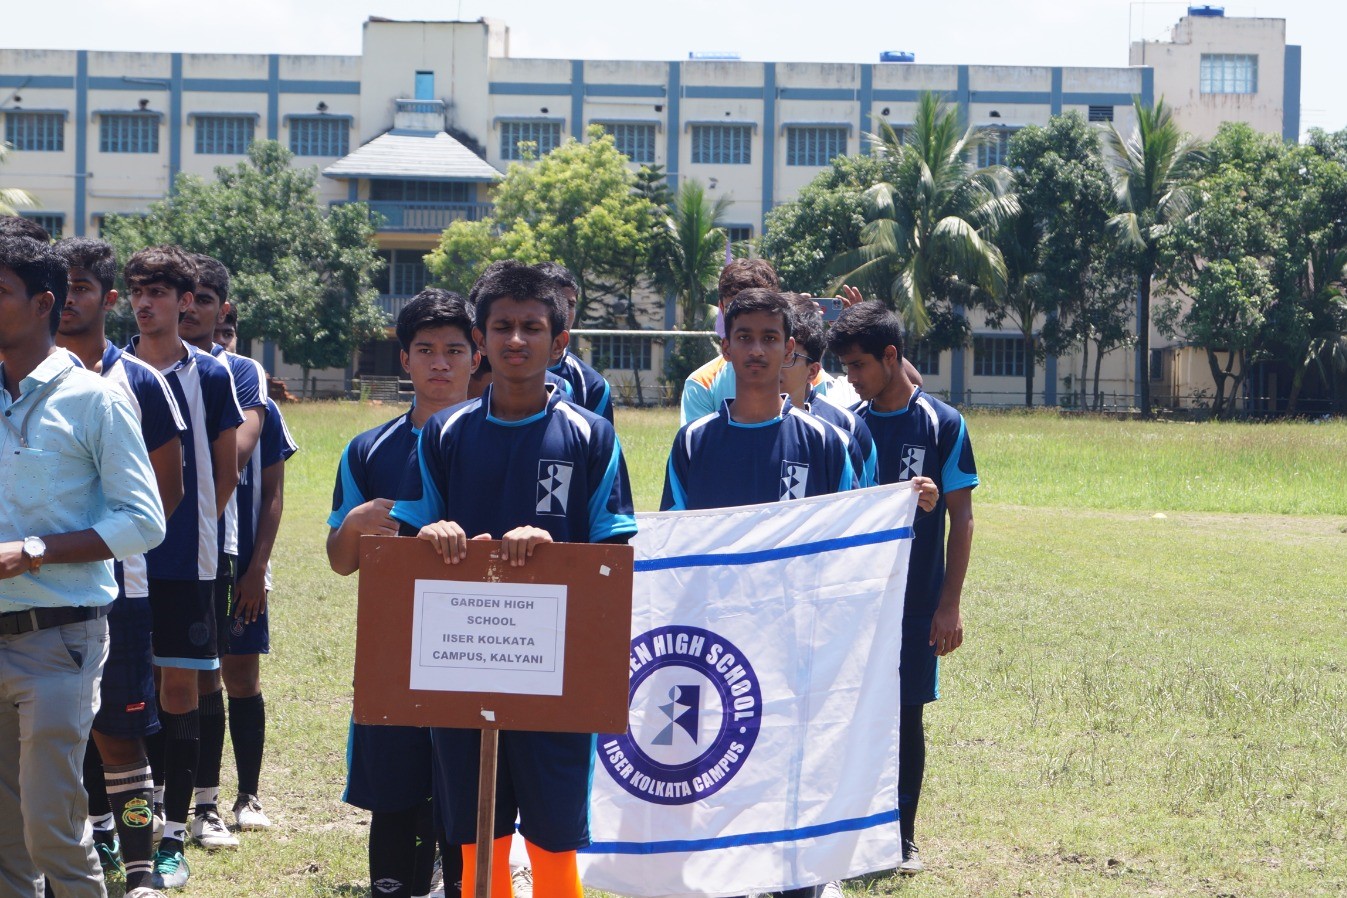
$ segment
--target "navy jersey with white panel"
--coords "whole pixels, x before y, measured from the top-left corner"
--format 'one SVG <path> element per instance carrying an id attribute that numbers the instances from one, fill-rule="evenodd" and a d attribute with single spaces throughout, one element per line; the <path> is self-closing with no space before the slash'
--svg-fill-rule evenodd
<path id="1" fill-rule="evenodd" d="M 783 395 L 781 415 L 753 425 L 734 422 L 729 411 L 732 400 L 724 400 L 718 413 L 705 416 L 682 427 L 674 440 L 667 467 L 661 510 L 722 508 L 790 500 L 859 488 L 859 479 L 853 465 L 849 436 L 836 426 L 794 407 Z"/>
<path id="2" fill-rule="evenodd" d="M 265 371 L 258 361 L 226 351 L 220 344 L 212 344 L 210 355 L 227 366 L 233 379 L 236 398 L 242 411 L 258 408 L 266 411 Z M 237 556 L 239 552 L 240 529 L 239 524 L 241 519 L 238 506 L 238 492 L 231 496 L 221 521 L 219 539 L 220 551 L 226 554 Z M 240 572 L 244 569 L 238 566 Z"/>
<path id="3" fill-rule="evenodd" d="M 358 435 L 349 442 L 341 457 L 333 493 L 332 510 L 327 520 L 329 527 L 339 528 L 349 513 L 357 507 L 374 499 L 395 499 L 408 469 L 415 469 L 417 441 L 421 431 L 412 425 L 409 412 Z"/>
<path id="4" fill-rule="evenodd" d="M 296 453 L 298 449 L 276 404 L 269 398 L 265 400 L 266 415 L 257 445 L 241 473 L 239 486 L 236 493 L 239 526 L 237 558 L 237 570 L 240 576 L 247 571 L 251 563 L 260 516 L 262 499 L 262 472 L 277 464 L 283 463 Z M 270 564 L 264 580 L 267 588 L 271 588 Z"/>
<path id="5" fill-rule="evenodd" d="M 545 409 L 519 421 L 505 421 L 491 414 L 491 386 L 481 397 L 436 413 L 425 425 L 418 446 L 417 470 L 409 475 L 391 515 L 414 529 L 439 520 L 455 520 L 470 536 L 485 533 L 497 539 L 518 526 L 531 525 L 546 530 L 556 542 L 599 542 L 636 533 L 628 473 L 615 431 L 607 420 L 565 398 L 561 391 L 549 384 Z"/>
<path id="6" fill-rule="evenodd" d="M 577 404 L 603 417 L 611 423 L 613 422 L 613 409 L 610 386 L 606 379 L 594 368 L 567 349 L 560 361 L 548 371 L 558 377 L 566 390 L 568 397 Z"/>
<path id="7" fill-rule="evenodd" d="M 187 429 L 182 435 L 184 492 L 182 500 L 168 521 L 166 540 L 147 554 L 148 576 L 154 579 L 183 580 L 214 580 L 217 571 L 219 548 L 212 445 L 222 432 L 239 427 L 243 419 L 234 391 L 233 380 L 228 368 L 211 356 L 183 342 L 185 356 L 162 373 L 177 403 Z M 140 339 L 137 335 L 125 351 L 134 356 Z"/>
<path id="8" fill-rule="evenodd" d="M 917 388 L 904 409 L 887 413 L 874 410 L 869 402 L 861 402 L 854 410 L 867 424 L 878 449 L 878 479 L 881 484 L 897 483 L 920 475 L 934 479 L 940 492 L 940 500 L 931 512 L 918 510 L 914 524 L 915 535 L 910 558 L 904 619 L 930 618 L 936 610 L 945 570 L 946 494 L 957 490 L 975 488 L 979 482 L 973 452 L 962 416 L 956 409 Z"/>
<path id="9" fill-rule="evenodd" d="M 149 452 L 154 452 L 175 438 L 180 438 L 187 429 L 168 383 L 156 369 L 108 342 L 105 346 L 101 364 L 102 376 L 117 387 L 130 401 L 140 422 L 142 436 Z M 148 577 L 145 556 L 137 554 L 115 564 L 125 594 L 132 597 L 148 597 Z"/>
<path id="10" fill-rule="evenodd" d="M 867 426 L 861 418 L 849 410 L 832 403 L 815 388 L 810 386 L 805 409 L 810 413 L 840 428 L 850 436 L 852 441 L 852 462 L 862 488 L 877 485 L 877 449 Z"/>

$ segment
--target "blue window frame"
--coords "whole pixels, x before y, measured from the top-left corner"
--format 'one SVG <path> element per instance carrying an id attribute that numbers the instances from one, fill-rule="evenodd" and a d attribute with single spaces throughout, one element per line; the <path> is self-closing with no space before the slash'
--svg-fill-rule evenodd
<path id="1" fill-rule="evenodd" d="M 63 236 L 64 228 L 64 213 L 47 213 L 25 212 L 21 216 L 34 222 L 46 230 L 53 239 L 59 239 Z"/>
<path id="2" fill-rule="evenodd" d="M 251 116 L 204 114 L 196 114 L 194 118 L 195 140 L 195 152 L 199 154 L 220 155 L 245 155 L 254 139 L 255 118 Z"/>
<path id="3" fill-rule="evenodd" d="M 984 168 L 994 165 L 1003 165 L 1007 164 L 1010 142 L 1013 135 L 1019 128 L 1002 128 L 988 129 L 983 136 L 983 142 L 977 147 L 977 167 Z"/>
<path id="4" fill-rule="evenodd" d="M 349 151 L 350 118 L 321 115 L 304 117 L 294 116 L 289 118 L 290 140 L 290 151 L 297 156 L 314 156 L 337 157 L 346 155 Z"/>
<path id="5" fill-rule="evenodd" d="M 106 153 L 142 153 L 151 154 L 159 152 L 160 115 L 155 113 L 129 112 L 125 113 L 103 113 L 100 117 L 100 128 L 99 151 Z"/>
<path id="6" fill-rule="evenodd" d="M 549 153 L 561 143 L 561 122 L 534 120 L 500 121 L 501 136 L 500 153 L 503 160 L 511 161 L 522 160 L 527 157 L 538 158 Z M 535 147 L 527 152 L 519 147 L 521 143 L 532 143 Z"/>
<path id="7" fill-rule="evenodd" d="M 652 366 L 652 338 L 621 335 L 599 335 L 587 338 L 590 345 L 590 363 L 596 368 L 602 370 L 650 370 Z"/>
<path id="8" fill-rule="evenodd" d="M 652 123 L 611 121 L 598 122 L 613 138 L 615 147 L 633 162 L 639 164 L 650 164 L 655 163 L 656 125 Z"/>
<path id="9" fill-rule="evenodd" d="M 908 345 L 904 351 L 905 356 L 922 375 L 940 375 L 940 352 L 932 349 L 929 345 L 921 341 L 917 341 Z"/>
<path id="10" fill-rule="evenodd" d="M 6 112 L 5 140 L 17 151 L 59 152 L 64 150 L 64 136 L 65 114 L 61 112 L 44 112 L 11 110 Z"/>
<path id="11" fill-rule="evenodd" d="M 750 125 L 729 124 L 723 125 L 691 125 L 691 161 L 695 164 L 751 164 L 751 151 L 752 129 Z"/>
<path id="12" fill-rule="evenodd" d="M 421 100 L 430 100 L 435 99 L 434 94 L 434 73 L 431 71 L 416 71 L 415 76 L 414 99 Z"/>
<path id="13" fill-rule="evenodd" d="M 843 127 L 819 126 L 787 127 L 786 165 L 793 166 L 827 167 L 835 156 L 845 155 L 847 149 L 847 129 Z"/>
<path id="14" fill-rule="evenodd" d="M 974 376 L 1009 377 L 1021 377 L 1025 375 L 1026 361 L 1025 348 L 1022 336 L 1017 335 L 993 335 L 975 336 L 973 340 L 974 364 Z"/>
<path id="15" fill-rule="evenodd" d="M 1253 54 L 1202 54 L 1200 60 L 1200 94 L 1253 94 L 1258 92 L 1258 56 Z"/>

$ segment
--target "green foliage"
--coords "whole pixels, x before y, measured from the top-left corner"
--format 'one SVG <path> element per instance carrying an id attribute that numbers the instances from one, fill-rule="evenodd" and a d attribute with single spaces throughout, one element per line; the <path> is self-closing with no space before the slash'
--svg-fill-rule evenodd
<path id="1" fill-rule="evenodd" d="M 18 215 L 17 209 L 36 206 L 36 200 L 26 191 L 16 188 L 0 188 L 0 215 Z M 0 164 L 3 164 L 10 149 L 10 144 L 0 142 Z"/>
<path id="2" fill-rule="evenodd" d="M 655 285 L 675 295 L 679 303 L 681 328 L 689 330 L 701 329 L 706 323 L 710 287 L 714 286 L 724 262 L 727 233 L 723 226 L 724 215 L 731 202 L 730 196 L 722 195 L 712 201 L 699 181 L 688 179 L 682 183 L 662 223 L 656 257 L 660 263 L 654 274 Z"/>
<path id="3" fill-rule="evenodd" d="M 382 262 L 376 254 L 368 209 L 360 204 L 335 207 L 328 215 L 320 209 L 315 190 L 316 168 L 292 169 L 290 152 L 274 140 L 254 142 L 245 163 L 216 169 L 214 181 L 181 174 L 170 197 L 152 205 L 146 217 L 112 216 L 104 224 L 104 234 L 123 261 L 144 246 L 169 243 L 218 258 L 231 272 L 230 301 L 237 303 L 242 336 L 275 340 L 287 360 L 308 370 L 347 365 L 359 344 L 382 334 L 385 322 L 372 281 Z"/>

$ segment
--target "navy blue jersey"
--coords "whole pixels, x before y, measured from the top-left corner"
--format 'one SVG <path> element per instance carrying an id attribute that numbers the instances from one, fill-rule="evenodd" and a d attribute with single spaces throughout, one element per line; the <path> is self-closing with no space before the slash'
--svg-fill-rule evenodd
<path id="1" fill-rule="evenodd" d="M 265 372 L 260 363 L 252 359 L 229 352 L 218 344 L 212 344 L 210 355 L 227 366 L 233 379 L 235 395 L 241 409 L 245 411 L 256 408 L 266 411 Z M 239 497 L 237 491 L 231 497 L 222 517 L 218 540 L 220 551 L 230 555 L 239 556 L 240 518 L 238 506 Z"/>
<path id="2" fill-rule="evenodd" d="M 611 388 L 606 379 L 594 368 L 567 349 L 558 364 L 549 368 L 549 372 L 557 376 L 563 384 L 570 399 L 577 404 L 603 417 L 611 423 L 613 422 L 613 408 L 611 400 Z"/>
<path id="3" fill-rule="evenodd" d="M 814 387 L 810 387 L 806 404 L 806 411 L 840 428 L 852 438 L 852 463 L 862 488 L 877 485 L 877 451 L 873 439 L 865 422 L 854 413 L 831 402 Z"/>
<path id="4" fill-rule="evenodd" d="M 103 377 L 117 386 L 130 401 L 140 422 L 142 436 L 148 450 L 152 452 L 162 447 L 174 438 L 180 438 L 187 429 L 171 390 L 164 377 L 151 366 L 108 342 L 102 358 L 101 371 Z M 148 576 L 145 555 L 136 555 L 116 563 L 125 596 L 148 597 Z"/>
<path id="5" fill-rule="evenodd" d="M 418 445 L 417 471 L 408 477 L 391 516 L 416 529 L 439 520 L 455 520 L 471 536 L 485 533 L 497 539 L 514 528 L 529 524 L 546 530 L 556 542 L 598 542 L 637 532 L 628 475 L 617 437 L 611 423 L 565 398 L 561 391 L 550 385 L 545 409 L 520 421 L 504 421 L 490 414 L 490 386 L 483 396 L 437 413 L 426 423 Z"/>
<path id="6" fill-rule="evenodd" d="M 211 580 L 215 579 L 219 553 L 218 534 L 220 511 L 216 507 L 212 444 L 224 431 L 238 427 L 244 421 L 234 393 L 232 376 L 227 368 L 209 355 L 183 342 L 185 356 L 168 369 L 162 372 L 175 398 L 187 429 L 182 435 L 184 464 L 184 496 L 167 523 L 167 533 L 163 542 L 147 554 L 148 576 L 153 579 L 190 580 Z M 139 341 L 138 335 L 124 351 L 134 357 Z"/>
<path id="7" fill-rule="evenodd" d="M 239 526 L 237 560 L 237 570 L 240 575 L 247 570 L 251 562 L 260 518 L 262 495 L 262 472 L 276 464 L 283 463 L 298 451 L 298 447 L 291 436 L 278 407 L 269 397 L 266 401 L 266 414 L 258 443 L 243 470 L 236 495 Z M 270 564 L 265 578 L 266 588 L 270 588 Z"/>
<path id="8" fill-rule="evenodd" d="M 946 494 L 957 490 L 975 488 L 979 482 L 973 454 L 963 418 L 957 410 L 917 388 L 905 409 L 888 413 L 876 412 L 868 402 L 859 403 L 854 412 L 867 423 L 878 449 L 878 479 L 881 484 L 897 483 L 920 475 L 934 479 L 940 492 L 940 500 L 931 512 L 917 511 L 914 527 L 915 534 L 910 559 L 904 618 L 931 618 L 938 604 L 945 568 Z"/>
<path id="9" fill-rule="evenodd" d="M 682 427 L 675 438 L 668 462 L 661 510 L 720 508 L 791 500 L 859 488 L 859 481 L 851 459 L 850 438 L 838 427 L 792 406 L 789 399 L 784 397 L 780 416 L 757 424 L 738 424 L 730 418 L 730 400 L 723 401 L 719 413 L 701 418 Z"/>
<path id="10" fill-rule="evenodd" d="M 329 526 L 335 529 L 340 527 L 349 513 L 357 507 L 375 499 L 396 499 L 401 484 L 409 469 L 415 469 L 417 444 L 420 430 L 413 426 L 410 412 L 358 435 L 350 441 L 342 455 L 334 488 L 331 512 L 328 519 Z"/>

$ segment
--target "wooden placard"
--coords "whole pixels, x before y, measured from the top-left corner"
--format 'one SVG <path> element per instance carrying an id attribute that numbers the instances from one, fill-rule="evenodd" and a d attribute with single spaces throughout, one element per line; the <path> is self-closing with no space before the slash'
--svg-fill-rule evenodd
<path id="1" fill-rule="evenodd" d="M 355 680 L 354 720 L 363 724 L 604 733 L 626 731 L 628 719 L 628 685 L 634 550 L 625 545 L 564 543 L 539 545 L 524 567 L 513 567 L 490 556 L 501 545 L 495 541 L 470 541 L 466 559 L 449 566 L 428 542 L 411 538 L 366 536 L 361 539 Z M 451 581 L 468 584 L 564 584 L 566 588 L 564 656 L 559 696 L 485 691 L 461 692 L 411 688 L 414 599 L 417 580 Z"/>

